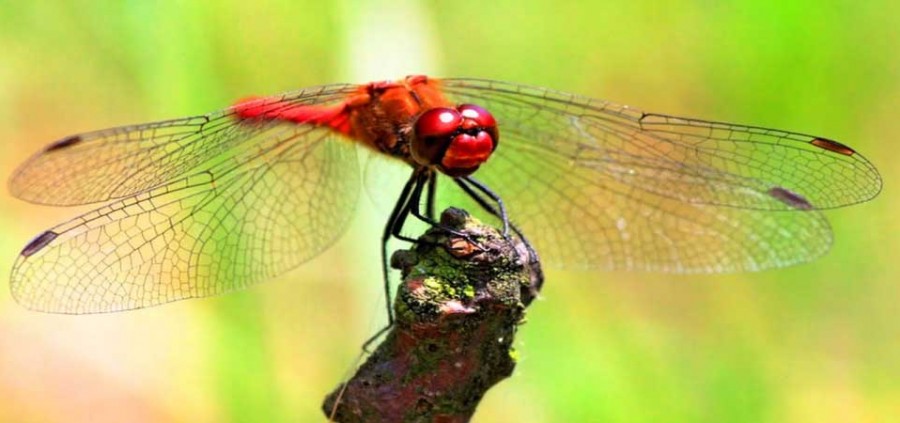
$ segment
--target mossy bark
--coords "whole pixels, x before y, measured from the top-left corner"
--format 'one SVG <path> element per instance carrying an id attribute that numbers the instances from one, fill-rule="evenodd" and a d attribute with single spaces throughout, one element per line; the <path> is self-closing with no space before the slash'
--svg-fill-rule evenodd
<path id="1" fill-rule="evenodd" d="M 445 228 L 436 227 L 427 231 L 412 249 L 394 252 L 391 266 L 401 270 L 403 277 L 394 305 L 396 320 L 380 345 L 350 380 L 340 385 L 327 397 L 323 406 L 324 412 L 336 422 L 464 422 L 469 420 L 488 388 L 512 374 L 516 361 L 513 339 L 518 327 L 523 321 L 526 307 L 534 298 L 542 282 L 542 273 L 536 256 L 522 240 L 504 238 L 496 229 L 482 224 L 461 210 L 452 208 L 442 212 L 441 221 Z"/>

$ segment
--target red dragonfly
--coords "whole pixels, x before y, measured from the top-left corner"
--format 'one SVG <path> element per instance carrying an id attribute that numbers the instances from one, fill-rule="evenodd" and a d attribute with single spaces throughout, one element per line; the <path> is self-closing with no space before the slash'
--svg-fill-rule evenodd
<path id="1" fill-rule="evenodd" d="M 384 242 L 399 233 L 408 215 L 433 223 L 435 203 L 450 201 L 453 192 L 467 194 L 469 203 L 456 205 L 499 217 L 506 228 L 527 234 L 546 264 L 571 267 L 693 273 L 752 271 L 798 264 L 823 255 L 832 243 L 832 232 L 821 210 L 865 202 L 878 194 L 883 184 L 875 167 L 854 149 L 830 139 L 779 130 L 668 116 L 550 89 L 479 79 L 438 79 L 412 75 L 397 82 L 325 85 L 275 96 L 243 100 L 229 108 L 201 116 L 102 130 L 63 138 L 40 151 L 17 170 L 8 183 L 13 194 L 26 201 L 57 206 L 107 202 L 104 206 L 43 232 L 25 246 L 13 268 L 11 286 L 14 297 L 26 307 L 47 312 L 88 313 L 126 310 L 235 290 L 278 275 L 316 256 L 339 238 L 354 212 L 360 184 L 356 147 L 360 145 L 409 165 L 413 171 L 386 225 Z"/>

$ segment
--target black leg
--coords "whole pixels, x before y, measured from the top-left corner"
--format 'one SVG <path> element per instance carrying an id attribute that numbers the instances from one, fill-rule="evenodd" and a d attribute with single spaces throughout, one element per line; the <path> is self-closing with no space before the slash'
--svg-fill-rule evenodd
<path id="1" fill-rule="evenodd" d="M 435 175 L 433 171 L 427 171 L 427 173 L 423 172 L 413 191 L 410 196 L 409 206 L 409 213 L 418 219 L 434 227 L 438 227 L 450 234 L 461 237 L 469 241 L 474 245 L 478 245 L 466 234 L 460 231 L 445 226 L 441 224 L 433 218 L 421 214 L 420 207 L 420 201 L 423 189 L 427 186 L 431 190 L 432 185 L 431 181 L 435 179 Z M 430 190 L 428 195 L 430 196 L 429 201 L 433 201 L 433 196 L 432 198 Z"/>
<path id="2" fill-rule="evenodd" d="M 389 326 L 393 324 L 393 311 L 391 305 L 391 294 L 389 274 L 388 242 L 392 237 L 415 244 L 420 241 L 403 235 L 402 230 L 407 218 L 411 215 L 432 226 L 442 227 L 441 223 L 435 220 L 436 173 L 430 169 L 415 169 L 404 186 L 385 227 L 382 238 L 382 260 L 384 287 Z M 502 202 L 497 195 L 478 182 L 465 177 L 465 180 L 455 179 L 459 185 L 483 207 L 491 213 L 504 220 L 504 237 L 508 236 L 509 222 Z M 423 191 L 426 191 L 426 215 L 422 215 L 420 208 Z M 498 204 L 499 212 L 481 196 L 486 195 Z M 448 232 L 468 239 L 468 236 L 450 228 L 443 228 Z M 472 189 L 468 184 L 474 185 L 481 194 Z M 517 228 L 513 227 L 517 234 L 524 240 Z"/>
<path id="3" fill-rule="evenodd" d="M 387 253 L 388 242 L 393 235 L 398 231 L 397 226 L 402 227 L 402 224 L 408 214 L 410 195 L 418 178 L 418 171 L 414 171 L 404 186 L 385 227 L 382 238 L 382 246 L 381 251 L 382 259 L 384 291 L 388 318 L 388 326 L 393 325 L 393 311 L 391 305 L 391 293 L 389 275 L 389 265 Z"/>
<path id="4" fill-rule="evenodd" d="M 422 215 L 420 208 L 422 192 L 426 186 L 430 187 L 430 179 L 433 178 L 433 171 L 427 171 L 420 174 L 415 187 L 412 192 L 409 204 L 409 212 L 418 219 L 432 226 L 442 227 L 433 217 Z M 427 196 L 431 196 L 430 190 Z"/>
<path id="5" fill-rule="evenodd" d="M 392 327 L 392 323 L 385 326 L 380 329 L 373 335 L 367 340 L 366 340 L 362 346 L 362 350 L 367 354 L 373 352 L 368 349 L 372 343 L 378 339 Z"/>
<path id="6" fill-rule="evenodd" d="M 437 173 L 431 171 L 428 183 L 427 196 L 427 200 L 426 207 L 427 217 L 433 220 L 436 220 L 435 205 L 436 188 L 437 178 Z"/>
<path id="7" fill-rule="evenodd" d="M 467 184 L 473 186 L 494 201 L 497 205 L 497 209 L 488 209 L 488 211 L 501 219 L 503 226 L 503 235 L 504 237 L 508 236 L 510 224 L 504 204 L 501 198 L 488 187 L 470 176 L 459 178 L 456 180 L 461 180 Z M 471 197 L 473 192 L 467 191 Z M 483 208 L 485 204 L 481 204 Z"/>
<path id="8" fill-rule="evenodd" d="M 535 250 L 519 228 L 514 224 L 508 221 L 502 202 L 498 196 L 481 183 L 477 183 L 476 187 L 481 187 L 477 190 L 468 185 L 473 183 L 472 178 L 465 177 L 463 178 L 454 178 L 454 182 L 487 212 L 496 217 L 503 219 L 504 223 L 504 228 L 510 227 L 513 231 L 524 243 L 530 257 L 531 261 L 538 261 L 539 259 Z M 495 208 L 483 195 L 487 194 L 499 205 Z M 504 237 L 508 236 L 504 232 Z"/>

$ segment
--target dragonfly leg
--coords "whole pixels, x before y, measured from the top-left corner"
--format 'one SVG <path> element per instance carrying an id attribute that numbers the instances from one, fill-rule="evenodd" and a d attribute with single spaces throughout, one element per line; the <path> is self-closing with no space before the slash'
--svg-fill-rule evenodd
<path id="1" fill-rule="evenodd" d="M 434 194 L 432 190 L 435 183 L 431 181 L 436 180 L 436 175 L 433 171 L 429 170 L 422 173 L 420 181 L 413 190 L 409 204 L 410 208 L 409 212 L 415 217 L 433 227 L 436 227 L 451 235 L 461 238 L 465 240 L 477 248 L 483 250 L 479 244 L 472 239 L 468 234 L 442 224 L 433 218 L 422 214 L 420 208 L 420 201 L 423 190 L 428 186 L 427 201 L 431 203 L 426 206 L 433 209 Z"/>
<path id="2" fill-rule="evenodd" d="M 383 232 L 381 253 L 382 257 L 382 265 L 385 300 L 386 304 L 388 320 L 388 328 L 393 324 L 393 311 L 391 305 L 391 294 L 389 274 L 388 242 L 392 236 L 400 239 L 409 241 L 409 238 L 400 236 L 398 234 L 409 212 L 409 202 L 415 184 L 418 178 L 416 170 L 411 176 L 404 186 L 387 222 Z M 366 342 L 367 345 L 372 339 Z"/>
<path id="3" fill-rule="evenodd" d="M 528 253 L 530 261 L 537 262 L 539 258 L 534 248 L 519 228 L 508 219 L 502 200 L 492 191 L 482 183 L 470 177 L 464 177 L 453 179 L 462 190 L 466 193 L 487 212 L 503 221 L 504 229 L 504 237 L 508 237 L 507 228 L 510 228 L 522 241 Z M 497 204 L 497 208 L 492 204 L 483 196 L 486 195 Z M 535 287 L 535 292 L 539 291 L 541 286 L 539 285 Z M 470 184 L 475 186 L 477 188 L 473 188 Z"/>
<path id="4" fill-rule="evenodd" d="M 429 176 L 427 191 L 427 195 L 426 206 L 427 217 L 433 220 L 436 220 L 435 203 L 436 188 L 437 178 L 437 173 L 431 172 Z"/>
<path id="5" fill-rule="evenodd" d="M 364 353 L 369 354 L 373 351 L 368 350 L 372 343 L 378 339 L 392 327 L 392 324 L 388 324 L 381 328 L 377 332 L 364 342 L 362 349 Z"/>
<path id="6" fill-rule="evenodd" d="M 436 174 L 432 169 L 420 168 L 414 170 L 402 190 L 388 220 L 383 233 L 381 251 L 384 288 L 388 318 L 388 327 L 393 324 L 393 310 L 391 306 L 391 294 L 389 274 L 390 265 L 388 254 L 388 243 L 391 238 L 395 238 L 416 244 L 422 241 L 402 235 L 402 230 L 407 218 L 411 215 L 432 226 L 441 228 L 452 235 L 459 236 L 474 245 L 479 245 L 466 234 L 445 226 L 435 220 L 434 216 L 436 181 Z M 420 208 L 423 191 L 426 191 L 426 215 L 422 215 Z M 368 345 L 377 335 L 365 343 Z"/>
<path id="7" fill-rule="evenodd" d="M 484 201 L 479 201 L 479 199 L 483 200 L 483 197 L 475 194 L 472 190 L 468 190 L 464 187 L 462 188 L 490 213 L 502 220 L 503 228 L 502 234 L 505 238 L 509 235 L 510 223 L 505 206 L 501 198 L 488 187 L 479 181 L 469 176 L 454 179 L 461 185 L 468 184 L 475 187 L 479 191 L 495 202 L 498 208 L 486 207 L 488 203 Z M 517 232 L 520 236 L 522 234 Z"/>

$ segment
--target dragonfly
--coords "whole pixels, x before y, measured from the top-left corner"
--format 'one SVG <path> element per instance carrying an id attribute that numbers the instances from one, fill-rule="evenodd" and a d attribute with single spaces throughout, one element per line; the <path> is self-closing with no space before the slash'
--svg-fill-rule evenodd
<path id="1" fill-rule="evenodd" d="M 12 269 L 11 292 L 25 307 L 46 312 L 78 314 L 128 310 L 236 290 L 278 276 L 320 254 L 340 238 L 356 211 L 362 179 L 357 149 L 405 166 L 411 175 L 396 197 L 397 186 L 375 186 L 376 195 L 397 198 L 381 239 L 384 263 L 389 238 L 406 239 L 401 231 L 409 216 L 434 225 L 436 205 L 448 203 L 477 211 L 503 224 L 504 233 L 525 234 L 546 265 L 566 268 L 684 273 L 727 273 L 778 268 L 807 262 L 826 254 L 834 238 L 823 210 L 865 202 L 880 193 L 882 182 L 876 167 L 854 149 L 833 139 L 780 130 L 671 116 L 551 89 L 483 79 L 459 78 L 440 79 L 417 75 L 394 81 L 324 85 L 278 95 L 242 99 L 225 109 L 204 115 L 96 131 L 66 137 L 48 145 L 18 168 L 8 181 L 11 194 L 28 202 L 56 206 L 102 203 L 97 208 L 39 234 L 23 248 Z M 391 302 L 385 264 L 385 296 Z"/>

